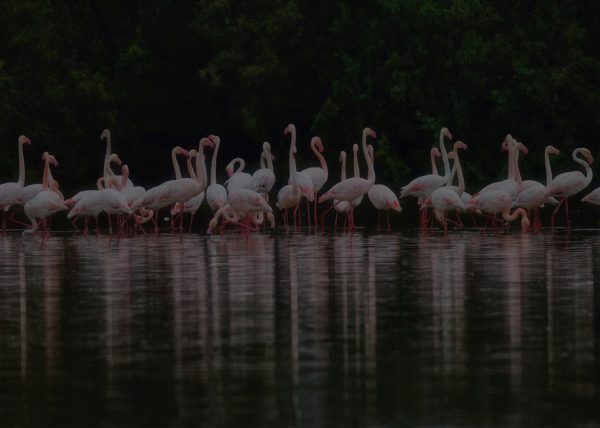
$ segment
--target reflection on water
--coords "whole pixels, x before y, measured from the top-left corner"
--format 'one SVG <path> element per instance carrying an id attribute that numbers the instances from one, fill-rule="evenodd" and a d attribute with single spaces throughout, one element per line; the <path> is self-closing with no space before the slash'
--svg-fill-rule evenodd
<path id="1" fill-rule="evenodd" d="M 595 278 L 600 278 L 600 235 L 589 231 L 580 235 L 483 236 L 473 231 L 443 237 L 418 234 L 371 235 L 367 234 L 226 237 L 166 236 L 112 240 L 106 237 L 57 236 L 46 242 L 24 241 L 13 235 L 0 238 L 0 425 L 38 425 L 269 426 L 548 426 L 589 426 L 600 421 L 596 340 L 600 332 Z"/>

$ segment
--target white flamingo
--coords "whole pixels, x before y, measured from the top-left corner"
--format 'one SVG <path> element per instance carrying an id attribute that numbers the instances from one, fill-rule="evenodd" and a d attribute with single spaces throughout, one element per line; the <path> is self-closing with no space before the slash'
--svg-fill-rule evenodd
<path id="1" fill-rule="evenodd" d="M 31 140 L 24 135 L 20 135 L 18 139 L 19 176 L 17 182 L 11 182 L 0 184 L 0 208 L 3 212 L 3 222 L 2 227 L 4 232 L 6 229 L 6 214 L 10 207 L 13 205 L 21 204 L 22 200 L 22 192 L 24 187 L 25 175 L 25 170 L 23 150 L 23 144 L 31 144 Z"/>
<path id="2" fill-rule="evenodd" d="M 211 162 L 211 180 L 209 185 L 206 190 L 206 199 L 209 206 L 214 213 L 225 204 L 227 200 L 227 191 L 223 185 L 217 183 L 216 176 L 216 167 L 218 151 L 220 146 L 220 139 L 218 136 L 210 134 L 208 138 L 214 143 L 214 149 Z"/>
<path id="3" fill-rule="evenodd" d="M 370 201 L 377 210 L 378 218 L 378 229 L 380 229 L 380 211 L 385 211 L 387 218 L 387 228 L 390 230 L 389 210 L 391 209 L 397 212 L 401 212 L 403 210 L 400 206 L 398 198 L 390 188 L 381 184 L 374 184 L 369 190 L 367 194 Z M 373 145 L 368 145 L 369 154 L 374 165 Z M 432 151 L 432 160 L 433 158 L 433 149 Z M 434 165 L 435 167 L 435 160 Z"/>

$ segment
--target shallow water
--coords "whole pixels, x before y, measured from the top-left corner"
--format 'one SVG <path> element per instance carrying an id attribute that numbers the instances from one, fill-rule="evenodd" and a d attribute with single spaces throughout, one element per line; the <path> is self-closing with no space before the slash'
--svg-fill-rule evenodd
<path id="1" fill-rule="evenodd" d="M 0 237 L 0 426 L 160 426 L 255 427 L 446 426 L 600 426 L 598 346 L 599 332 L 600 232 L 591 230 L 570 233 L 485 235 L 475 231 L 451 233 L 448 237 L 415 233 L 319 235 L 308 234 L 207 237 L 198 235 L 166 235 L 119 239 L 56 235 L 44 243 L 11 235 Z"/>

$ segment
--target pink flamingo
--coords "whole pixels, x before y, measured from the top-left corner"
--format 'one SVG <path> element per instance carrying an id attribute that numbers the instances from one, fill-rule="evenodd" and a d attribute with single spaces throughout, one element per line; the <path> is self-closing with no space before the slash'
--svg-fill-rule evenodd
<path id="1" fill-rule="evenodd" d="M 284 135 L 291 134 L 291 139 L 289 155 L 290 183 L 280 189 L 277 195 L 278 202 L 276 204 L 277 208 L 284 210 L 284 222 L 287 229 L 288 222 L 287 218 L 288 208 L 297 208 L 300 202 L 302 194 L 298 181 L 298 175 L 296 167 L 295 156 L 294 156 L 297 151 L 296 146 L 296 130 L 294 124 L 289 124 L 284 131 Z M 294 226 L 296 226 L 296 209 L 294 212 Z"/>
<path id="2" fill-rule="evenodd" d="M 448 224 L 447 211 L 458 210 L 462 211 L 466 210 L 466 206 L 461 197 L 464 191 L 465 185 L 464 178 L 458 154 L 458 149 L 467 149 L 468 146 L 461 141 L 457 141 L 454 145 L 453 150 L 453 171 L 457 171 L 458 179 L 458 187 L 452 186 L 444 186 L 437 189 L 430 195 L 429 199 L 433 208 L 436 219 L 443 225 L 445 234 L 448 232 L 447 222 Z M 457 224 L 462 226 L 461 222 Z"/>
<path id="3" fill-rule="evenodd" d="M 48 177 L 50 163 L 56 167 L 58 163 L 54 157 L 45 151 L 42 158 L 44 160 L 43 189 L 39 194 L 25 204 L 24 209 L 25 213 L 31 224 L 31 229 L 27 229 L 23 231 L 23 235 L 32 233 L 37 230 L 40 220 L 44 220 L 51 215 L 59 211 L 68 209 L 64 202 L 58 193 L 50 189 Z"/>
<path id="4" fill-rule="evenodd" d="M 519 184 L 515 178 L 516 174 L 516 169 L 518 168 L 517 157 L 519 151 L 523 151 L 524 155 L 528 153 L 527 147 L 523 144 L 514 140 L 509 133 L 502 145 L 502 150 L 508 150 L 508 163 L 509 161 L 508 175 L 507 179 L 489 184 L 479 191 L 477 194 L 481 194 L 490 190 L 503 190 L 510 194 L 512 199 L 515 199 L 520 192 L 522 187 L 522 180 Z"/>
<path id="5" fill-rule="evenodd" d="M 22 200 L 22 192 L 24 187 L 25 175 L 25 169 L 23 151 L 23 144 L 31 144 L 31 140 L 23 134 L 18 139 L 19 176 L 17 182 L 11 182 L 0 184 L 0 208 L 3 212 L 3 221 L 2 228 L 5 233 L 6 229 L 6 213 L 12 205 L 20 204 Z"/>
<path id="6" fill-rule="evenodd" d="M 229 179 L 225 183 L 228 192 L 240 188 L 253 189 L 254 183 L 252 175 L 243 171 L 245 167 L 245 163 L 244 159 L 240 158 L 235 158 L 227 165 L 226 169 Z M 235 165 L 239 165 L 237 169 L 235 169 Z"/>
<path id="7" fill-rule="evenodd" d="M 547 193 L 547 186 L 552 182 L 552 173 L 549 158 L 550 154 L 558 155 L 560 153 L 558 149 L 550 145 L 545 148 L 544 159 L 545 159 L 546 181 L 546 185 L 533 180 L 527 180 L 528 183 L 526 188 L 519 193 L 513 204 L 515 208 L 520 207 L 526 209 L 529 213 L 531 210 L 535 210 L 534 219 L 534 230 L 537 231 L 541 230 L 541 223 L 539 211 L 540 206 L 552 199 L 550 202 L 559 202 L 552 198 L 548 198 Z M 516 168 L 516 174 L 520 179 L 520 172 L 517 163 Z"/>
<path id="8" fill-rule="evenodd" d="M 505 221 L 510 222 L 514 221 L 520 214 L 521 217 L 521 225 L 522 231 L 526 231 L 529 226 L 529 220 L 526 211 L 522 208 L 517 208 L 511 214 L 510 212 L 512 201 L 510 194 L 503 190 L 489 190 L 489 191 L 476 195 L 469 201 L 468 208 L 481 210 L 484 213 L 494 216 L 499 213 Z M 494 221 L 495 221 L 495 217 L 491 217 Z"/>
<path id="9" fill-rule="evenodd" d="M 178 215 L 182 216 L 187 213 L 190 214 L 190 218 L 188 232 L 192 232 L 192 226 L 195 213 L 201 205 L 205 196 L 205 191 L 203 191 L 187 201 L 180 203 L 176 203 L 171 210 L 171 215 L 173 219 Z M 197 180 L 198 179 L 192 165 L 192 159 L 199 155 L 196 149 L 189 150 L 189 156 L 187 160 L 187 165 L 189 176 Z M 208 181 L 206 177 L 203 177 L 204 181 Z"/>
<path id="10" fill-rule="evenodd" d="M 105 154 L 103 176 L 105 177 L 105 181 L 104 185 L 108 188 L 116 188 L 121 181 L 122 177 L 118 175 L 114 174 L 110 166 L 108 159 L 111 155 L 111 135 L 110 130 L 104 129 L 100 136 L 100 140 L 106 140 L 106 150 Z M 133 183 L 128 178 L 127 183 L 127 187 L 133 186 Z"/>
<path id="11" fill-rule="evenodd" d="M 384 210 L 386 212 L 387 220 L 387 229 L 391 230 L 389 215 L 389 210 L 391 209 L 397 212 L 401 212 L 402 210 L 397 197 L 389 187 L 381 184 L 374 184 L 369 190 L 367 194 L 370 201 L 377 211 L 378 219 L 378 229 L 380 229 L 380 211 Z M 374 165 L 373 145 L 368 145 L 369 154 Z M 432 160 L 434 155 L 434 154 L 432 149 Z"/>
<path id="12" fill-rule="evenodd" d="M 315 197 L 314 204 L 314 223 L 317 224 L 317 203 L 316 198 L 319 192 L 328 180 L 328 167 L 325 159 L 323 155 L 324 147 L 321 138 L 316 136 L 311 139 L 310 147 L 313 153 L 319 161 L 320 165 L 319 167 L 308 167 L 301 171 L 301 173 L 309 177 L 312 182 L 312 189 Z"/>
<path id="13" fill-rule="evenodd" d="M 338 228 L 337 227 L 337 221 L 338 213 L 342 213 L 346 215 L 346 219 L 351 207 L 350 202 L 346 201 L 342 201 L 334 200 L 334 207 L 336 211 L 334 225 L 334 229 Z M 341 163 L 341 181 L 346 180 L 346 156 L 347 156 L 345 151 L 341 151 L 340 154 L 339 160 Z M 345 219 L 344 228 L 346 224 L 346 220 Z"/>
<path id="14" fill-rule="evenodd" d="M 254 181 L 253 187 L 255 191 L 263 195 L 268 202 L 268 195 L 276 181 L 276 177 L 274 173 L 273 162 L 272 162 L 275 158 L 271 152 L 271 145 L 267 142 L 263 142 L 263 150 L 261 154 L 260 162 L 261 168 L 255 171 L 252 176 Z"/>
<path id="15" fill-rule="evenodd" d="M 226 204 L 227 198 L 227 191 L 223 185 L 217 183 L 216 176 L 216 165 L 218 152 L 220 145 L 220 139 L 218 136 L 210 134 L 208 138 L 214 143 L 214 149 L 211 161 L 211 180 L 209 185 L 206 190 L 206 199 L 209 206 L 213 212 L 214 212 Z"/>
<path id="16" fill-rule="evenodd" d="M 415 178 L 408 184 L 401 188 L 400 198 L 408 196 L 413 196 L 418 198 L 418 205 L 421 206 L 424 199 L 428 196 L 436 189 L 444 185 L 448 184 L 451 179 L 450 170 L 446 149 L 444 143 L 444 137 L 452 141 L 452 135 L 448 129 L 444 127 L 440 131 L 439 142 L 441 155 L 444 168 L 444 176 L 439 176 L 435 160 L 436 152 L 431 151 L 432 173 Z M 425 209 L 419 212 L 421 226 L 425 227 L 428 221 Z"/>
<path id="17" fill-rule="evenodd" d="M 349 178 L 336 184 L 328 191 L 323 194 L 319 199 L 319 204 L 330 199 L 336 199 L 339 201 L 346 201 L 350 202 L 367 193 L 375 181 L 375 173 L 373 165 L 370 158 L 366 142 L 367 136 L 371 136 L 372 138 L 376 138 L 376 133 L 369 128 L 364 128 L 362 136 L 362 144 L 363 154 L 366 160 L 368 169 L 368 178 L 355 177 Z M 354 227 L 353 216 L 353 209 L 351 208 L 349 216 L 351 227 Z M 324 225 L 324 217 L 327 212 L 332 209 L 333 206 L 321 215 L 322 225 Z"/>
<path id="18" fill-rule="evenodd" d="M 566 223 L 568 228 L 570 225 L 568 206 L 568 197 L 580 192 L 586 188 L 590 183 L 593 177 L 593 173 L 590 167 L 594 160 L 589 150 L 585 148 L 576 148 L 572 153 L 573 160 L 583 166 L 586 172 L 585 176 L 579 171 L 573 171 L 560 174 L 553 179 L 551 183 L 547 186 L 547 190 L 546 195 L 560 197 L 560 201 L 551 215 L 551 226 L 554 227 L 555 217 L 562 204 L 565 203 Z M 583 155 L 584 159 L 578 157 L 578 155 Z"/>

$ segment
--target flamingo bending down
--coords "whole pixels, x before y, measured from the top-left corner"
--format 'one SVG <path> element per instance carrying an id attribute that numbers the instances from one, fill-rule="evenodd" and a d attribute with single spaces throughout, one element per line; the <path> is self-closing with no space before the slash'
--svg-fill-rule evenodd
<path id="1" fill-rule="evenodd" d="M 13 205 L 22 203 L 22 192 L 24 187 L 25 175 L 25 170 L 23 150 L 23 144 L 31 144 L 31 140 L 27 137 L 21 134 L 18 139 L 19 176 L 17 182 L 11 182 L 0 184 L 0 208 L 3 212 L 3 219 L 2 228 L 4 232 L 6 229 L 6 214 L 10 207 Z"/>
<path id="2" fill-rule="evenodd" d="M 294 124 L 290 124 L 284 129 L 284 134 L 291 134 L 291 140 L 289 154 L 290 184 L 282 187 L 277 194 L 277 201 L 276 206 L 280 209 L 284 209 L 284 222 L 287 228 L 288 223 L 287 218 L 287 210 L 298 206 L 300 202 L 302 194 L 298 184 L 298 175 L 296 167 L 295 156 L 294 156 L 297 151 L 296 146 L 296 130 Z M 296 227 L 296 211 L 294 211 L 294 224 Z"/>
<path id="3" fill-rule="evenodd" d="M 386 212 L 387 220 L 387 230 L 391 229 L 389 217 L 389 210 L 391 209 L 397 212 L 401 212 L 402 210 L 397 197 L 389 187 L 381 184 L 374 184 L 369 190 L 367 194 L 370 201 L 377 210 L 378 218 L 378 229 L 380 229 L 380 211 L 383 210 Z M 374 165 L 373 145 L 368 145 L 369 154 Z M 433 150 L 432 155 L 433 157 Z"/>
<path id="4" fill-rule="evenodd" d="M 526 211 L 522 208 L 516 208 L 511 215 L 510 211 L 512 204 L 512 198 L 510 194 L 503 190 L 491 190 L 474 196 L 472 197 L 468 204 L 468 208 L 473 209 L 478 209 L 487 214 L 495 216 L 496 214 L 500 213 L 505 221 L 510 222 L 514 220 L 520 215 L 521 217 L 521 225 L 522 231 L 526 231 L 529 226 L 529 220 Z"/>
<path id="5" fill-rule="evenodd" d="M 206 199 L 209 206 L 214 213 L 225 204 L 227 200 L 227 191 L 223 185 L 217 183 L 216 178 L 216 165 L 218 152 L 220 144 L 220 139 L 218 136 L 210 134 L 208 138 L 214 143 L 214 149 L 211 164 L 211 180 L 209 185 L 206 190 Z"/>
<path id="6" fill-rule="evenodd" d="M 45 151 L 42 157 L 44 161 L 43 190 L 32 199 L 25 204 L 24 209 L 25 213 L 31 224 L 31 229 L 27 229 L 23 231 L 23 235 L 32 233 L 37 230 L 40 220 L 44 220 L 49 216 L 59 211 L 68 209 L 61 197 L 58 193 L 50 189 L 48 183 L 48 176 L 50 163 L 57 168 L 58 163 L 54 157 Z"/>
<path id="7" fill-rule="evenodd" d="M 336 184 L 319 198 L 319 204 L 330 199 L 336 199 L 339 201 L 346 201 L 350 202 L 367 193 L 375 181 L 375 171 L 368 150 L 366 140 L 368 135 L 376 139 L 376 133 L 369 128 L 364 128 L 362 136 L 362 145 L 363 153 L 367 163 L 368 171 L 368 178 L 364 179 L 360 177 L 353 177 L 342 181 Z M 350 214 L 350 224 L 354 227 L 353 218 L 353 210 L 351 207 Z M 322 221 L 324 225 L 324 216 L 331 208 L 321 215 Z"/>
<path id="8" fill-rule="evenodd" d="M 568 216 L 568 197 L 580 192 L 586 188 L 590 183 L 593 177 L 593 173 L 590 167 L 594 160 L 589 150 L 585 148 L 576 148 L 572 153 L 572 157 L 574 161 L 580 164 L 585 168 L 586 173 L 585 177 L 580 171 L 574 171 L 558 174 L 547 187 L 546 195 L 560 197 L 560 201 L 551 215 L 551 226 L 554 227 L 555 216 L 563 203 L 565 204 L 566 220 L 567 227 L 570 227 L 570 222 Z M 585 159 L 578 157 L 578 155 L 582 155 Z"/>

